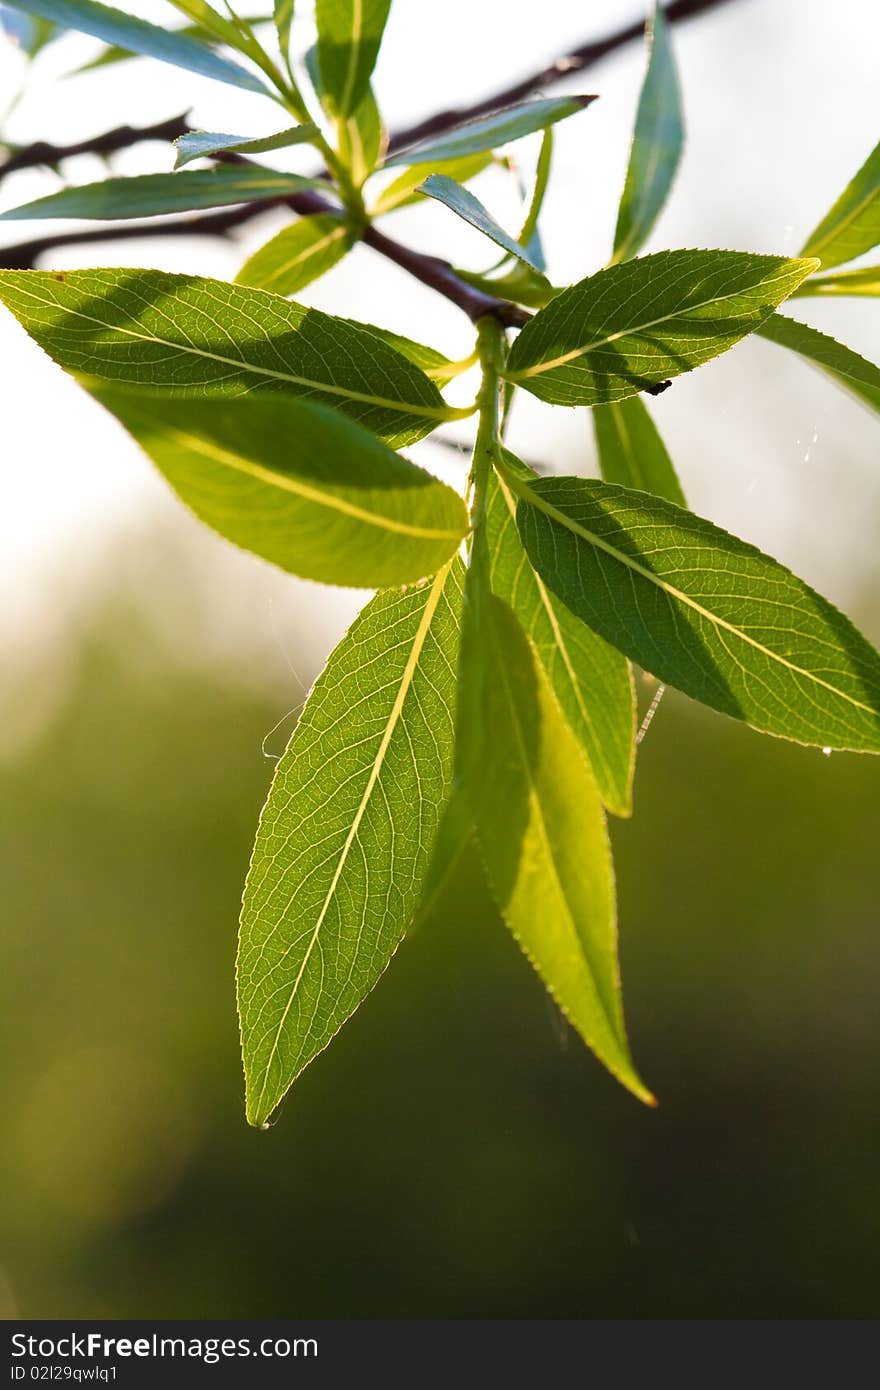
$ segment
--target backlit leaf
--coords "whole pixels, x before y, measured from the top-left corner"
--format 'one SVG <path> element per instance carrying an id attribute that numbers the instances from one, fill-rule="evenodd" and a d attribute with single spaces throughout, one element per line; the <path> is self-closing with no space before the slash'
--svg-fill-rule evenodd
<path id="1" fill-rule="evenodd" d="M 357 187 L 361 186 L 383 158 L 387 144 L 387 135 L 376 100 L 371 88 L 368 89 L 354 112 L 344 120 L 339 121 L 339 148 L 341 157 L 348 168 Z"/>
<path id="2" fill-rule="evenodd" d="M 87 383 L 95 396 L 133 434 L 177 493 L 199 518 L 229 540 L 294 573 L 324 583 L 373 588 L 409 583 L 436 572 L 456 552 L 469 526 L 462 498 L 339 412 L 278 393 L 254 395 L 232 400 L 187 399 L 165 393 L 110 390 L 104 384 Z"/>
<path id="3" fill-rule="evenodd" d="M 461 183 L 465 183 L 492 164 L 494 159 L 490 151 L 440 163 L 417 164 L 405 170 L 393 180 L 375 200 L 371 208 L 372 215 L 377 216 L 421 201 L 419 188 L 431 172 L 441 172 Z"/>
<path id="4" fill-rule="evenodd" d="M 880 293 L 880 266 L 871 266 L 855 270 L 843 271 L 827 276 L 812 276 L 801 283 L 793 297 L 830 297 L 834 296 L 877 297 Z"/>
<path id="5" fill-rule="evenodd" d="M 417 366 L 377 337 L 369 328 L 304 307 L 267 292 L 205 278 L 149 270 L 111 269 L 66 272 L 0 271 L 0 298 L 41 346 L 65 369 L 116 383 L 177 390 L 189 395 L 236 396 L 258 389 L 286 390 L 339 408 L 396 447 L 416 441 L 445 419 L 461 418 L 470 412 L 446 406 L 436 387 Z"/>
<path id="6" fill-rule="evenodd" d="M 380 47 L 390 7 L 390 0 L 316 0 L 316 17 L 318 34 L 317 55 L 322 97 L 333 114 L 340 117 L 347 117 L 355 111 L 365 96 Z"/>
<path id="7" fill-rule="evenodd" d="M 801 255 L 818 257 L 823 267 L 834 266 L 854 259 L 869 250 L 880 242 L 880 144 L 878 144 L 830 210 L 808 238 Z"/>
<path id="8" fill-rule="evenodd" d="M 212 35 L 217 40 L 243 52 L 248 50 L 249 42 L 248 38 L 233 20 L 222 14 L 204 0 L 169 0 L 170 4 L 193 22 Z"/>
<path id="9" fill-rule="evenodd" d="M 541 272 L 545 272 L 547 268 L 538 227 L 540 217 L 549 184 L 549 180 L 552 163 L 554 140 L 553 128 L 549 127 L 544 133 L 539 153 L 533 189 L 523 224 L 517 239 L 520 244 L 525 246 L 530 255 L 531 261 Z"/>
<path id="10" fill-rule="evenodd" d="M 261 818 L 244 895 L 238 962 L 238 989 L 249 1122 L 262 1125 L 301 1071 L 328 1043 L 381 976 L 418 908 L 441 815 L 451 790 L 462 565 L 457 559 L 428 585 L 378 594 L 363 610 L 319 677 L 277 771 Z"/>
<path id="11" fill-rule="evenodd" d="M 317 181 L 256 166 L 242 167 L 231 165 L 208 170 L 109 178 L 92 184 L 66 189 L 1 213 L 0 221 L 72 218 L 111 220 L 156 216 L 175 212 L 208 208 L 289 196 L 308 188 L 323 187 Z"/>
<path id="12" fill-rule="evenodd" d="M 589 758 L 603 802 L 618 816 L 631 813 L 631 786 L 634 760 L 635 706 L 631 676 L 626 658 L 575 617 L 555 595 L 551 594 L 526 557 L 516 526 L 516 500 L 506 481 L 496 473 L 491 482 L 487 522 L 492 591 L 509 605 L 527 634 L 568 723 Z M 536 476 L 510 454 L 505 455 L 509 467 L 520 470 L 526 480 Z"/>
<path id="13" fill-rule="evenodd" d="M 329 214 L 303 217 L 284 228 L 246 261 L 236 276 L 236 283 L 272 291 L 281 295 L 292 295 L 329 270 L 346 255 L 354 240 L 350 226 L 338 217 Z"/>
<path id="14" fill-rule="evenodd" d="M 508 269 L 502 269 L 500 273 L 477 273 L 456 267 L 456 274 L 470 284 L 488 294 L 539 309 L 561 292 L 544 275 L 519 259 L 505 258 L 503 265 Z"/>
<path id="15" fill-rule="evenodd" d="M 534 100 L 507 108 L 396 152 L 386 162 L 386 167 L 404 164 L 436 163 L 496 149 L 550 126 L 581 111 L 594 100 L 592 95 Z"/>
<path id="16" fill-rule="evenodd" d="M 687 505 L 669 454 L 647 408 L 639 397 L 633 396 L 624 400 L 597 406 L 591 412 L 596 437 L 601 473 L 606 482 L 652 493 L 683 508 Z"/>
<path id="17" fill-rule="evenodd" d="M 512 476 L 511 487 L 521 495 L 516 515 L 527 553 L 549 589 L 590 626 L 656 677 L 707 705 L 766 732 L 807 744 L 880 753 L 880 655 L 839 611 L 773 559 L 694 514 L 647 494 L 579 478 L 546 478 L 528 486 L 528 501 Z"/>
<path id="18" fill-rule="evenodd" d="M 605 269 L 560 293 L 525 326 L 512 346 L 506 376 L 511 382 L 554 404 L 591 405 L 628 397 L 710 360 L 756 329 L 814 268 L 816 262 L 728 251 L 682 250 L 661 252 Z"/>
<path id="19" fill-rule="evenodd" d="M 259 78 L 229 59 L 220 57 L 211 49 L 185 34 L 164 29 L 93 0 L 16 0 L 14 8 L 53 22 L 66 29 L 77 30 L 135 54 L 152 57 L 162 61 L 252 92 L 270 95 Z"/>
<path id="20" fill-rule="evenodd" d="M 668 25 L 661 6 L 655 1 L 646 29 L 649 48 L 649 61 L 640 96 L 628 168 L 616 225 L 612 263 L 629 259 L 637 253 L 648 237 L 668 197 L 682 154 L 684 135 L 680 89 Z"/>
<path id="21" fill-rule="evenodd" d="M 455 785 L 444 809 L 435 839 L 429 868 L 424 881 L 421 897 L 413 928 L 428 919 L 441 900 L 444 892 L 453 877 L 471 838 L 472 832 L 472 820 L 469 802 L 462 788 Z"/>
<path id="22" fill-rule="evenodd" d="M 283 56 L 288 55 L 290 40 L 290 34 L 296 0 L 275 0 L 274 7 L 274 19 L 280 48 Z"/>
<path id="23" fill-rule="evenodd" d="M 600 797 L 585 754 L 566 722 L 524 632 L 506 604 L 490 592 L 474 596 L 473 585 L 482 582 L 480 560 L 468 572 L 469 600 L 463 619 L 459 733 L 466 743 L 465 784 L 474 820 L 477 840 L 493 896 L 508 926 L 560 1008 L 605 1066 L 638 1097 L 651 1103 L 652 1098 L 633 1068 L 624 1028 L 616 951 L 616 914 L 613 870 Z"/>
<path id="24" fill-rule="evenodd" d="M 524 247 L 503 230 L 478 199 L 468 190 L 444 174 L 431 174 L 419 188 L 419 192 L 439 201 L 508 252 L 524 262 L 537 272 L 538 268 Z"/>
<path id="25" fill-rule="evenodd" d="M 780 314 L 774 314 L 760 327 L 759 336 L 792 350 L 822 370 L 833 380 L 875 411 L 880 411 L 880 368 L 831 337 L 809 326 L 790 319 Z"/>
<path id="26" fill-rule="evenodd" d="M 459 365 L 435 349 L 404 336 L 375 325 L 356 324 L 356 326 L 364 328 L 379 338 L 420 368 L 433 381 L 443 386 L 459 373 Z"/>

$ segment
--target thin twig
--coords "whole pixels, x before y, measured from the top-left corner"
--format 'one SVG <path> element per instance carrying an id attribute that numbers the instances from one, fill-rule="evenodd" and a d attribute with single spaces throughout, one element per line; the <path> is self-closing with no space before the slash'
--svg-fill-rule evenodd
<path id="1" fill-rule="evenodd" d="M 42 140 L 16 150 L 0 165 L 0 179 L 20 170 L 42 165 L 54 166 L 66 159 L 85 154 L 105 156 L 147 141 L 173 141 L 190 131 L 186 113 L 149 126 L 139 127 L 123 125 L 97 136 L 70 145 L 56 145 Z"/>
<path id="2" fill-rule="evenodd" d="M 375 227 L 370 225 L 365 231 L 362 239 L 364 243 L 458 306 L 476 323 L 482 317 L 490 316 L 507 326 L 522 326 L 532 315 L 527 311 L 509 301 L 492 297 L 478 290 L 461 280 L 447 261 L 415 251 L 390 238 Z"/>
<path id="3" fill-rule="evenodd" d="M 173 218 L 135 222 L 126 222 L 79 232 L 52 234 L 0 248 L 0 265 L 4 269 L 31 269 L 42 254 L 56 249 L 80 245 L 159 237 L 223 236 L 254 217 L 253 205 L 246 204 L 216 213 L 210 213 L 191 218 Z M 265 211 L 271 205 L 263 202 L 260 210 Z"/>
<path id="4" fill-rule="evenodd" d="M 261 200 L 218 213 L 135 223 L 78 232 L 57 233 L 0 248 L 0 266 L 9 269 L 30 269 L 41 254 L 69 246 L 150 237 L 223 236 L 274 207 L 285 206 L 300 214 L 339 213 L 336 207 L 309 190 L 291 197 Z M 388 147 L 394 151 L 511 104 L 574 73 L 582 71 L 644 34 L 644 20 L 632 23 L 599 40 L 586 43 L 516 83 L 471 106 L 445 111 L 392 134 Z M 521 306 L 486 295 L 461 281 L 447 261 L 408 248 L 371 225 L 363 234 L 364 243 L 464 310 L 473 321 L 490 314 L 506 325 L 522 325 L 530 316 Z M 77 153 L 113 153 L 145 139 L 174 139 L 188 129 L 184 118 L 178 117 L 151 128 L 121 127 L 76 145 L 61 147 L 41 142 L 18 151 L 0 167 L 0 177 L 14 170 L 45 163 L 54 164 Z M 668 21 L 680 22 L 722 5 L 728 0 L 675 0 L 665 8 Z"/>
<path id="5" fill-rule="evenodd" d="M 587 42 L 506 88 L 472 105 L 442 111 L 406 128 L 395 131 L 389 138 L 389 151 L 393 152 L 430 137 L 443 134 L 457 126 L 521 101 L 538 91 L 593 66 L 606 56 L 644 35 L 646 20 L 638 20 L 598 40 Z M 723 5 L 729 0 L 675 0 L 664 8 L 666 17 L 670 23 L 681 22 Z"/>

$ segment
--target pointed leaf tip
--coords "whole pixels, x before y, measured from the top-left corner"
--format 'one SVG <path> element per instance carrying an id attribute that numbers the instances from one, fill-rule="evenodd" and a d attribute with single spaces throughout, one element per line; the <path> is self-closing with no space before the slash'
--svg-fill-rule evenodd
<path id="1" fill-rule="evenodd" d="M 369 602 L 335 650 L 312 691 L 290 743 L 277 769 L 257 834 L 242 906 L 237 977 L 248 1121 L 259 1127 L 271 1116 L 298 1075 L 325 1048 L 383 974 L 413 918 L 427 878 L 435 837 L 451 790 L 462 565 L 457 557 L 428 584 L 403 590 L 384 590 Z"/>
<path id="2" fill-rule="evenodd" d="M 561 292 L 525 326 L 513 345 L 505 374 L 509 380 L 551 404 L 594 405 L 634 395 L 708 362 L 757 329 L 815 268 L 815 261 L 734 251 L 684 249 L 660 252 L 612 265 Z"/>

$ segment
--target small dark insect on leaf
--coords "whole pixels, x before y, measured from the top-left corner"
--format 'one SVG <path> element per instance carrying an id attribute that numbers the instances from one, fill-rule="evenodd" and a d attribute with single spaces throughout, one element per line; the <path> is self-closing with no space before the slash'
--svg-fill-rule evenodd
<path id="1" fill-rule="evenodd" d="M 671 378 L 644 388 L 646 394 L 657 396 L 661 394 L 669 388 L 672 384 Z"/>

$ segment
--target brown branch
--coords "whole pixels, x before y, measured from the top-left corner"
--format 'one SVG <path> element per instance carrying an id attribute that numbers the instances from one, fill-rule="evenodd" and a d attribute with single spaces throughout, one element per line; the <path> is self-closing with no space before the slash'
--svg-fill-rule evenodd
<path id="1" fill-rule="evenodd" d="M 585 71 L 616 50 L 641 37 L 645 31 L 646 20 L 638 20 L 600 39 L 585 43 L 499 92 L 469 106 L 446 110 L 393 133 L 389 140 L 389 151 L 396 151 L 427 138 L 442 134 L 455 127 L 521 101 L 543 88 L 554 84 L 573 74 Z M 683 21 L 724 5 L 729 0 L 675 0 L 665 8 L 665 16 L 671 24 Z"/>
<path id="2" fill-rule="evenodd" d="M 217 213 L 104 227 L 90 231 L 54 234 L 0 248 L 0 266 L 9 269 L 30 269 L 41 254 L 68 246 L 149 237 L 224 235 L 274 207 L 285 206 L 301 215 L 339 212 L 336 207 L 309 190 L 288 198 L 262 200 Z M 576 72 L 582 72 L 612 52 L 642 36 L 646 21 L 637 21 L 601 39 L 584 44 L 535 73 L 473 105 L 445 111 L 392 134 L 388 148 L 397 150 L 509 105 Z M 531 316 L 516 304 L 489 296 L 462 282 L 447 261 L 410 249 L 370 225 L 363 233 L 363 242 L 465 311 L 472 320 L 491 314 L 507 325 L 521 325 Z M 182 116 L 144 129 L 124 127 L 65 148 L 41 142 L 16 152 L 0 169 L 0 177 L 14 170 L 41 164 L 52 164 L 78 153 L 108 154 L 146 139 L 176 139 L 189 128 Z M 668 21 L 679 22 L 716 8 L 729 0 L 674 0 L 665 10 Z"/>
<path id="3" fill-rule="evenodd" d="M 490 315 L 506 326 L 522 326 L 532 316 L 528 311 L 509 301 L 492 297 L 465 283 L 447 261 L 415 251 L 388 237 L 374 226 L 369 226 L 361 237 L 364 243 L 406 271 L 422 283 L 435 290 L 467 313 L 473 322 Z"/>
<path id="4" fill-rule="evenodd" d="M 0 179 L 20 170 L 41 165 L 55 166 L 65 159 L 84 154 L 105 156 L 147 141 L 174 141 L 191 129 L 184 113 L 153 125 L 138 128 L 127 125 L 120 126 L 95 137 L 64 146 L 40 141 L 16 150 L 0 166 Z"/>
<path id="5" fill-rule="evenodd" d="M 0 266 L 4 269 L 31 269 L 42 254 L 53 250 L 71 246 L 157 237 L 224 236 L 255 216 L 254 204 L 245 204 L 225 211 L 197 216 L 122 223 L 118 225 L 102 226 L 88 231 L 51 234 L 0 248 Z M 272 205 L 264 200 L 258 208 L 261 213 Z"/>

